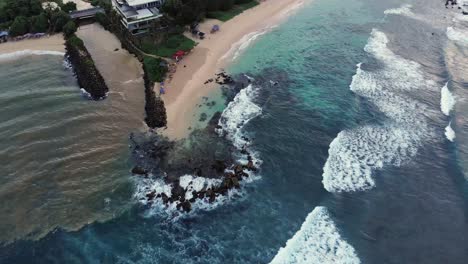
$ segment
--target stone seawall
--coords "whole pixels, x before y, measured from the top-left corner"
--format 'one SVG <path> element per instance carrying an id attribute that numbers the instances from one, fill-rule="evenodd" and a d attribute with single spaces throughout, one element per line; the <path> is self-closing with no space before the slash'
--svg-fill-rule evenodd
<path id="1" fill-rule="evenodd" d="M 75 35 L 73 35 L 67 39 L 65 43 L 66 49 L 66 54 L 68 59 L 73 67 L 74 72 L 78 81 L 79 86 L 88 92 L 90 96 L 93 100 L 100 100 L 105 98 L 109 90 L 102 76 L 96 67 L 92 58 L 88 51 L 84 45 L 83 41 Z"/>

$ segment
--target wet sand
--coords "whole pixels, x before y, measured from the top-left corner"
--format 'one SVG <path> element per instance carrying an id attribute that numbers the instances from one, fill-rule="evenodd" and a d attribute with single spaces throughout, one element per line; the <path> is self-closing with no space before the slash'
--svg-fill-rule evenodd
<path id="1" fill-rule="evenodd" d="M 214 83 L 203 85 L 206 80 L 215 77 L 215 74 L 228 65 L 236 55 L 243 44 L 256 34 L 262 34 L 283 21 L 295 10 L 303 4 L 305 0 L 268 0 L 253 8 L 248 10 L 224 23 L 216 20 L 208 20 L 200 25 L 200 31 L 207 33 L 205 40 L 196 40 L 198 44 L 189 55 L 184 58 L 179 64 L 172 80 L 166 80 L 166 94 L 162 96 L 167 108 L 168 127 L 163 133 L 173 139 L 179 139 L 187 136 L 193 121 L 192 116 L 194 110 L 202 97 L 207 95 L 218 86 Z M 214 34 L 209 33 L 213 24 L 220 24 L 220 31 Z M 159 91 L 159 83 L 154 88 Z"/>
<path id="2" fill-rule="evenodd" d="M 4 43 L 0 43 L 0 55 L 21 51 L 27 50 L 34 51 L 48 51 L 61 52 L 65 52 L 64 39 L 62 34 L 54 34 L 56 35 L 42 37 L 37 39 L 29 39 L 18 41 L 11 41 Z"/>

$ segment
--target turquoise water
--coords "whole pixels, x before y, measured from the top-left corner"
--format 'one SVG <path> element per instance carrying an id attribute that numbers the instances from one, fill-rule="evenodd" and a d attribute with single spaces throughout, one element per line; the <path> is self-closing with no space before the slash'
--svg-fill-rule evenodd
<path id="1" fill-rule="evenodd" d="M 401 7 L 402 1 L 333 1 L 317 0 L 307 4 L 285 23 L 263 36 L 243 53 L 228 71 L 234 74 L 244 73 L 255 78 L 251 101 L 261 108 L 261 114 L 242 127 L 243 134 L 253 139 L 251 147 L 263 162 L 260 173 L 261 179 L 245 185 L 241 196 L 210 211 L 198 210 L 188 217 L 173 221 L 163 214 L 152 211 L 128 197 L 133 206 L 114 218 L 103 223 L 92 223 L 73 233 L 60 229 L 38 241 L 21 241 L 2 247 L 0 261 L 8 263 L 29 263 L 31 259 L 38 263 L 268 263 L 273 259 L 278 263 L 464 263 L 468 260 L 466 237 L 467 185 L 455 154 L 457 146 L 445 138 L 444 129 L 453 116 L 444 116 L 440 110 L 440 90 L 448 81 L 450 89 L 467 88 L 462 82 L 453 85 L 444 61 L 447 20 L 440 21 L 432 18 L 452 15 L 437 1 L 413 1 L 412 13 L 383 15 L 386 9 Z M 199 112 L 210 112 L 209 106 L 202 106 Z"/>

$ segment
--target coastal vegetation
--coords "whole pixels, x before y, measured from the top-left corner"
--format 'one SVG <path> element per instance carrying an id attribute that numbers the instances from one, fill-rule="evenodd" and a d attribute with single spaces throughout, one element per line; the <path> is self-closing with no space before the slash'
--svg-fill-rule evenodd
<path id="1" fill-rule="evenodd" d="M 176 23 L 180 25 L 189 24 L 201 20 L 206 17 L 219 19 L 223 21 L 226 21 L 245 10 L 259 4 L 256 0 L 195 0 L 191 1 L 171 0 L 167 0 L 163 8 L 164 12 L 165 12 L 174 19 Z"/>
<path id="2" fill-rule="evenodd" d="M 180 50 L 187 51 L 185 52 L 192 50 L 196 43 L 192 40 L 186 37 L 182 34 L 174 34 L 169 36 L 160 43 L 156 44 L 150 39 L 146 39 L 142 41 L 141 48 L 145 53 L 152 54 L 157 56 L 166 57 L 171 57 L 175 53 Z"/>
<path id="3" fill-rule="evenodd" d="M 234 6 L 228 10 L 223 10 L 213 11 L 207 12 L 206 17 L 211 18 L 217 19 L 223 21 L 227 21 L 246 10 L 258 5 L 259 3 L 256 1 L 248 1 L 250 2 L 240 3 Z"/>
<path id="4" fill-rule="evenodd" d="M 148 73 L 148 77 L 151 82 L 162 82 L 164 79 L 167 72 L 167 66 L 165 61 L 159 58 L 155 58 L 147 56 L 143 59 L 143 62 Z"/>
<path id="5" fill-rule="evenodd" d="M 70 11 L 76 10 L 76 4 L 72 3 L 64 3 L 61 1 L 51 1 L 55 4 L 47 4 L 43 5 L 41 0 L 3 0 L 0 6 L 0 29 L 9 30 L 12 37 L 30 33 L 50 33 L 61 32 L 63 28 L 70 20 L 68 13 Z"/>

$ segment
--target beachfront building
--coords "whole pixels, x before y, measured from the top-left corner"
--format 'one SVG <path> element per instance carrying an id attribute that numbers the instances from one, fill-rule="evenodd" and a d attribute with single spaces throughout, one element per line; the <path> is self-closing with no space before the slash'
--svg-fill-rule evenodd
<path id="1" fill-rule="evenodd" d="M 117 12 L 121 18 L 121 22 L 133 35 L 147 33 L 153 21 L 163 16 L 160 9 L 165 0 L 112 0 L 113 7 Z"/>

